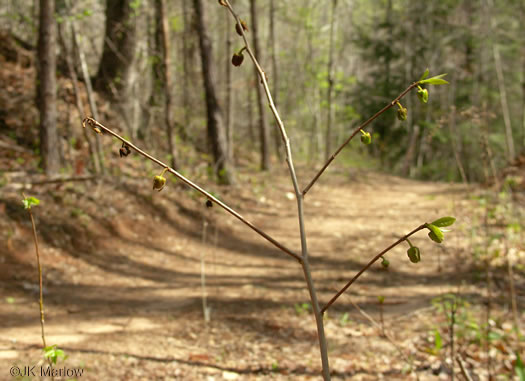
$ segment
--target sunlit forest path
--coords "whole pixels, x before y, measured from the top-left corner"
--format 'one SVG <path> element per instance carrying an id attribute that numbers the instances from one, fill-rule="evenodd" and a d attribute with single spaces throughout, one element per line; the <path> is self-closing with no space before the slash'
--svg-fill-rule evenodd
<path id="1" fill-rule="evenodd" d="M 316 379 L 320 368 L 316 333 L 300 266 L 223 211 L 205 207 L 202 199 L 191 198 L 174 185 L 154 195 L 137 180 L 131 184 L 118 184 L 90 196 L 83 195 L 85 209 L 76 216 L 49 217 L 44 214 L 38 217 L 39 229 L 46 243 L 43 248 L 47 341 L 67 351 L 69 365 L 89 364 L 84 380 L 117 379 L 243 379 Z M 374 255 L 422 223 L 446 215 L 455 215 L 459 220 L 442 245 L 433 244 L 422 231 L 411 241 L 422 249 L 422 263 L 410 264 L 403 244 L 387 254 L 391 266 L 386 270 L 377 262 L 325 315 L 332 367 L 337 379 L 378 379 L 379 375 L 392 379 L 406 379 L 407 364 L 388 340 L 352 306 L 352 300 L 379 322 L 379 296 L 384 296 L 384 326 L 408 355 L 414 356 L 414 365 L 422 379 L 439 379 L 432 375 L 429 356 L 423 352 L 431 328 L 442 321 L 430 304 L 433 297 L 452 291 L 464 280 L 461 292 L 476 297 L 463 268 L 464 207 L 469 201 L 461 185 L 412 181 L 386 175 L 354 170 L 339 170 L 322 179 L 306 197 L 306 218 L 314 277 L 323 305 Z M 29 229 L 21 222 L 7 263 L 10 275 L 32 293 L 22 293 L 11 283 L 0 286 L 1 297 L 13 299 L 0 314 L 0 364 L 40 358 L 40 331 L 34 271 L 29 264 L 33 261 Z M 221 190 L 223 199 L 241 212 L 245 217 L 294 250 L 299 251 L 297 210 L 286 174 L 259 175 L 250 179 L 250 186 Z M 207 302 L 211 321 L 204 323 L 202 298 L 201 257 L 204 261 Z M 8 208 L 7 213 L 15 220 L 22 217 Z M 310 178 L 313 172 L 299 170 L 301 177 Z M 108 206 L 100 208 L 95 201 L 103 199 Z"/>

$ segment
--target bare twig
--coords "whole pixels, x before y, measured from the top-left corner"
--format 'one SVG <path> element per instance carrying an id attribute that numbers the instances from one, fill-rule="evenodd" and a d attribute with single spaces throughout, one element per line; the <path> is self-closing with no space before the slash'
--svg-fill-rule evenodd
<path id="1" fill-rule="evenodd" d="M 342 150 L 359 132 L 367 126 L 373 121 L 385 112 L 396 105 L 396 103 L 400 100 L 413 89 L 418 86 L 418 82 L 414 82 L 392 101 L 366 121 L 354 130 L 354 131 L 328 159 L 321 169 L 318 172 L 302 192 L 303 197 L 316 182 L 335 158 Z"/>
<path id="2" fill-rule="evenodd" d="M 369 261 L 367 265 L 362 268 L 333 298 L 322 308 L 321 313 L 324 313 L 344 292 L 374 263 L 380 258 L 387 252 L 399 244 L 403 242 L 408 238 L 417 232 L 425 228 L 425 224 L 423 224 L 418 227 L 406 235 L 402 237 L 397 241 L 382 251 Z"/>
<path id="3" fill-rule="evenodd" d="M 95 129 L 95 128 L 108 133 L 124 143 L 130 148 L 134 150 L 146 158 L 154 162 L 172 174 L 187 185 L 205 196 L 211 201 L 217 204 L 242 222 L 274 245 L 282 251 L 296 259 L 300 264 L 302 261 L 301 257 L 280 243 L 263 231 L 254 225 L 237 212 L 205 190 L 188 179 L 164 163 L 140 149 L 130 142 L 92 118 L 84 118 L 83 125 L 88 125 Z"/>
<path id="4" fill-rule="evenodd" d="M 456 360 L 460 368 L 462 375 L 465 377 L 466 381 L 473 381 L 473 380 L 470 374 L 465 366 L 464 362 L 459 354 L 456 356 Z"/>
<path id="5" fill-rule="evenodd" d="M 221 4 L 227 8 L 235 19 L 241 33 L 247 51 L 259 75 L 262 84 L 271 110 L 275 118 L 285 146 L 286 160 L 295 194 L 297 203 L 298 216 L 302 254 L 301 259 L 301 263 L 307 285 L 316 322 L 322 366 L 322 376 L 325 381 L 330 380 L 330 374 L 328 356 L 328 351 L 324 329 L 323 319 L 309 265 L 303 207 L 304 197 L 299 187 L 297 178 L 293 162 L 290 141 L 287 135 L 284 125 L 275 105 L 271 94 L 265 73 L 259 64 L 250 46 L 249 42 L 243 29 L 241 21 L 239 17 L 235 12 L 230 4 L 229 0 L 221 0 Z"/>

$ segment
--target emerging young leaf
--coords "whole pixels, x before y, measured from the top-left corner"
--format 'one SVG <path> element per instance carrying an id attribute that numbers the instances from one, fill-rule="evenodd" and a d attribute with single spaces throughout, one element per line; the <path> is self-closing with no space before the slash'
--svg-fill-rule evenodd
<path id="1" fill-rule="evenodd" d="M 426 226 L 430 231 L 428 235 L 434 242 L 439 243 L 443 242 L 444 239 L 444 235 L 442 231 L 436 226 L 432 224 L 426 224 L 425 228 Z"/>
<path id="2" fill-rule="evenodd" d="M 29 209 L 33 206 L 35 206 L 39 205 L 40 201 L 40 200 L 34 197 L 28 197 L 22 200 L 22 202 L 25 209 Z"/>
<path id="3" fill-rule="evenodd" d="M 443 217 L 436 220 L 431 223 L 433 225 L 438 227 L 438 228 L 450 226 L 456 221 L 456 218 L 449 216 L 445 217 Z"/>
<path id="4" fill-rule="evenodd" d="M 441 74 L 437 76 L 432 77 L 427 79 L 421 80 L 417 83 L 421 84 L 440 85 L 448 84 L 449 82 L 443 79 L 442 78 L 447 75 L 446 72 L 445 74 Z"/>
<path id="5" fill-rule="evenodd" d="M 420 79 L 419 82 L 427 78 L 429 74 L 429 69 L 427 68 Z"/>
<path id="6" fill-rule="evenodd" d="M 388 268 L 390 263 L 389 260 L 384 257 L 381 257 L 382 259 L 381 265 L 385 268 Z"/>

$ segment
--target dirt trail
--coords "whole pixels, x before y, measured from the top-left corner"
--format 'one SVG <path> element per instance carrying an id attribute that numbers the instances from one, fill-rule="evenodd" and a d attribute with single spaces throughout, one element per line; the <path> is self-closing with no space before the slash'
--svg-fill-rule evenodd
<path id="1" fill-rule="evenodd" d="M 68 353 L 67 368 L 82 367 L 87 372 L 78 380 L 173 380 L 215 380 L 318 379 L 319 365 L 315 324 L 307 306 L 301 307 L 308 299 L 301 270 L 294 260 L 280 252 L 233 218 L 216 208 L 205 210 L 201 200 L 178 200 L 176 193 L 168 189 L 150 199 L 144 198 L 136 205 L 117 205 L 108 227 L 89 225 L 93 235 L 60 236 L 73 248 L 69 253 L 51 245 L 44 245 L 48 344 L 57 344 Z M 350 298 L 378 319 L 378 295 L 385 296 L 385 325 L 407 352 L 414 355 L 421 380 L 439 379 L 428 370 L 428 356 L 421 353 L 415 342 L 427 333 L 434 317 L 430 299 L 457 285 L 462 276 L 460 222 L 441 247 L 433 243 L 420 231 L 412 241 L 422 249 L 422 262 L 416 266 L 408 261 L 403 245 L 388 254 L 390 268 L 386 271 L 376 264 L 329 310 L 326 323 L 334 379 L 371 380 L 412 378 L 400 372 L 406 365 L 392 345 L 378 336 L 378 332 L 352 306 Z M 359 181 L 351 180 L 348 174 L 331 174 L 315 186 L 306 197 L 306 209 L 308 240 L 314 277 L 321 301 L 325 302 L 376 253 L 423 222 L 447 215 L 456 215 L 460 221 L 465 196 L 459 186 L 411 181 L 378 174 L 359 174 Z M 6 282 L 0 283 L 1 310 L 0 341 L 0 379 L 4 379 L 12 364 L 35 365 L 39 358 L 40 333 L 34 284 L 24 281 L 15 287 Z M 298 226 L 293 199 L 287 176 L 273 174 L 259 179 L 255 190 L 239 189 L 227 192 L 223 197 L 247 218 L 299 253 Z M 211 320 L 207 325 L 203 322 L 200 255 L 205 256 L 207 297 Z M 202 243 L 203 215 L 209 222 L 206 227 L 207 243 Z M 17 249 L 31 252 L 30 242 Z"/>

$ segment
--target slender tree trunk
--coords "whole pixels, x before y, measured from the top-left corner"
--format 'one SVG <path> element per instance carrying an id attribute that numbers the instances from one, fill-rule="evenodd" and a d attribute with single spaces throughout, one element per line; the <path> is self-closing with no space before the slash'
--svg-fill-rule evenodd
<path id="1" fill-rule="evenodd" d="M 262 86 L 258 84 L 259 78 L 256 68 L 254 66 L 254 74 L 256 81 L 257 100 L 259 112 L 259 125 L 261 157 L 261 170 L 268 170 L 270 167 L 269 144 L 270 137 L 268 125 L 266 118 L 265 99 L 263 92 Z M 255 0 L 250 0 L 251 24 L 254 52 L 254 53 L 258 61 L 262 63 L 262 51 L 260 47 L 257 22 L 257 13 Z"/>
<path id="2" fill-rule="evenodd" d="M 279 96 L 279 78 L 277 64 L 277 53 L 275 33 L 275 0 L 270 0 L 269 20 L 270 24 L 269 26 L 270 34 L 269 40 L 271 57 L 272 67 L 272 92 L 274 100 L 274 104 L 275 104 L 277 108 L 279 104 L 278 100 Z M 281 137 L 278 129 L 274 127 L 271 131 L 275 141 L 276 154 L 279 160 L 283 159 L 282 158 L 282 146 Z"/>
<path id="3" fill-rule="evenodd" d="M 522 151 L 525 155 L 525 28 L 521 28 L 522 32 L 522 46 L 521 53 L 522 75 L 522 132 L 522 137 L 521 141 L 522 147 Z M 525 20 L 525 2 L 521 2 L 521 20 Z"/>
<path id="4" fill-rule="evenodd" d="M 54 18 L 55 4 L 55 0 L 40 0 L 39 30 L 38 45 L 38 73 L 39 83 L 37 93 L 37 99 L 40 116 L 40 147 L 42 158 L 42 165 L 47 175 L 52 176 L 57 174 L 60 168 L 58 144 L 59 144 L 57 129 L 56 88 L 56 27 Z"/>
<path id="5" fill-rule="evenodd" d="M 334 79 L 333 80 L 334 48 L 334 32 L 335 16 L 337 5 L 337 0 L 332 0 L 332 7 L 330 23 L 329 57 L 327 70 L 328 74 L 327 104 L 328 109 L 327 112 L 327 119 L 325 149 L 325 160 L 328 160 L 332 152 L 331 148 L 332 134 L 332 98 Z"/>
<path id="6" fill-rule="evenodd" d="M 168 19 L 165 0 L 155 0 L 156 16 L 156 22 L 161 24 L 160 25 L 161 36 L 160 36 L 162 56 L 162 87 L 164 91 L 164 120 L 168 144 L 168 149 L 172 168 L 177 169 L 177 154 L 173 135 L 172 104 L 171 88 L 170 61 L 170 55 Z"/>
<path id="7" fill-rule="evenodd" d="M 497 27 L 495 18 L 492 14 L 494 7 L 492 0 L 487 0 L 489 8 L 489 12 L 491 32 L 493 40 L 492 45 L 497 77 L 497 79 L 503 116 L 505 129 L 506 148 L 507 159 L 509 163 L 513 161 L 515 156 L 515 149 L 510 116 L 510 111 L 507 99 L 506 85 L 504 80 L 503 67 L 499 50 L 499 46 L 496 40 L 496 33 Z"/>
<path id="8" fill-rule="evenodd" d="M 247 87 L 248 97 L 248 109 L 249 133 L 250 141 L 254 143 L 257 141 L 256 136 L 255 130 L 254 111 L 254 105 L 253 107 L 254 101 L 254 90 L 253 86 L 249 86 Z"/>
<path id="9" fill-rule="evenodd" d="M 103 93 L 111 99 L 121 98 L 124 94 L 120 93 L 127 91 L 126 87 L 135 53 L 136 39 L 134 16 L 131 4 L 132 0 L 107 0 L 106 12 L 104 46 L 102 55 L 94 84 L 95 89 Z"/>
<path id="10" fill-rule="evenodd" d="M 96 103 L 94 91 L 93 91 L 91 79 L 89 73 L 87 64 L 83 50 L 81 46 L 78 38 L 74 21 L 71 21 L 71 31 L 75 47 L 77 52 L 81 67 L 82 75 L 85 85 L 89 104 L 92 116 L 97 120 L 99 119 L 98 109 Z M 101 173 L 105 175 L 105 165 L 102 145 L 98 133 L 95 137 L 95 148 L 98 159 L 100 165 Z M 70 7 L 68 2 L 66 2 L 69 11 Z"/>
<path id="11" fill-rule="evenodd" d="M 183 94 L 184 122 L 185 130 L 187 131 L 191 130 L 190 94 L 189 89 L 190 69 L 190 54 L 189 41 L 192 37 L 192 30 L 194 30 L 190 22 L 190 15 L 189 17 L 190 8 L 187 6 L 188 0 L 182 0 L 183 6 L 184 33 L 182 41 L 183 47 L 182 58 L 183 56 Z"/>
<path id="12" fill-rule="evenodd" d="M 235 181 L 234 169 L 228 158 L 226 137 L 226 133 L 221 114 L 221 110 L 218 101 L 215 88 L 215 63 L 213 59 L 211 42 L 207 33 L 207 27 L 204 4 L 204 0 L 193 0 L 197 21 L 197 28 L 199 36 L 200 50 L 202 65 L 202 72 L 206 98 L 207 118 L 208 142 L 213 153 L 215 165 L 215 169 L 219 182 L 226 184 L 233 184 Z"/>
<path id="13" fill-rule="evenodd" d="M 449 91 L 449 100 L 448 102 L 451 109 L 449 113 L 449 122 L 448 124 L 451 142 L 451 147 L 453 151 L 454 157 L 462 180 L 464 185 L 468 187 L 468 182 L 462 162 L 460 152 L 458 138 L 457 139 L 458 134 L 456 126 L 456 110 L 455 103 L 456 81 L 455 77 L 452 81 Z"/>
<path id="14" fill-rule="evenodd" d="M 234 96 L 235 94 L 232 90 L 232 65 L 230 60 L 225 60 L 226 64 L 226 129 L 227 135 L 228 157 L 231 162 L 233 162 L 233 140 L 234 118 Z M 232 54 L 232 28 L 231 15 L 227 12 L 223 12 L 226 19 L 226 52 Z"/>
<path id="15" fill-rule="evenodd" d="M 70 50 L 68 47 L 63 36 L 61 24 L 58 24 L 58 35 L 61 46 L 65 56 L 74 91 L 75 97 L 76 107 L 79 114 L 79 126 L 84 118 L 84 105 L 80 93 L 77 75 L 74 65 L 74 57 L 72 52 L 74 49 L 74 40 L 72 43 L 72 47 Z M 96 174 L 100 172 L 100 164 L 90 137 L 88 134 L 86 129 L 82 128 L 83 136 L 87 144 L 92 166 L 92 171 Z M 65 15 L 69 16 L 69 6 Z M 65 25 L 67 26 L 67 21 Z"/>

